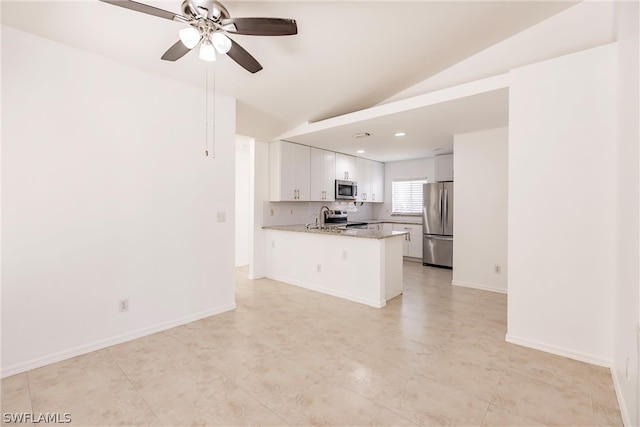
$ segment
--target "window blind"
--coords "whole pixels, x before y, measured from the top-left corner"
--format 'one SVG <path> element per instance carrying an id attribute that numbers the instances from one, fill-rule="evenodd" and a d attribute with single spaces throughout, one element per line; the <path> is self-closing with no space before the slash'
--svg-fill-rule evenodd
<path id="1" fill-rule="evenodd" d="M 392 214 L 419 215 L 422 213 L 423 197 L 423 184 L 428 181 L 425 179 L 419 179 L 415 180 L 392 180 Z"/>

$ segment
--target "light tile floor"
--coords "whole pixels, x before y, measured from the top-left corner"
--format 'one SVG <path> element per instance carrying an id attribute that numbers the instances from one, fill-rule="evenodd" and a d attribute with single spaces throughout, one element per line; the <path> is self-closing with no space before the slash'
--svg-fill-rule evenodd
<path id="1" fill-rule="evenodd" d="M 223 314 L 4 379 L 2 383 L 2 412 L 70 412 L 73 425 L 324 425 L 381 426 L 442 425 L 535 426 L 541 425 L 622 426 L 610 370 L 506 343 L 506 295 L 451 286 L 451 271 L 404 263 L 405 292 L 380 310 L 265 279 L 254 281 L 246 280 L 247 269 L 237 270 L 237 310 Z"/>

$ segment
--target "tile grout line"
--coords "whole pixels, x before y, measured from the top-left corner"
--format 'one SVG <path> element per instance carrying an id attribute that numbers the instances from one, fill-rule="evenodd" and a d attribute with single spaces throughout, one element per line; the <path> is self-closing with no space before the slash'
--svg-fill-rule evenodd
<path id="1" fill-rule="evenodd" d="M 118 368 L 119 370 L 126 379 L 129 384 L 135 392 L 138 397 L 145 403 L 145 405 L 151 412 L 159 423 L 163 426 L 165 425 L 144 397 L 140 393 L 126 373 L 113 355 L 110 347 L 107 348 L 109 356 L 113 362 Z"/>

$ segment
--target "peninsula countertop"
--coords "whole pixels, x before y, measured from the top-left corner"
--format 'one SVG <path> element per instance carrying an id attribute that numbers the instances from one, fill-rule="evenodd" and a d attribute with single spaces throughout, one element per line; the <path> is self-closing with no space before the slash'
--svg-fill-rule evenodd
<path id="1" fill-rule="evenodd" d="M 333 227 L 324 229 L 308 228 L 302 224 L 295 225 L 267 226 L 262 229 L 285 231 L 318 234 L 336 236 L 354 237 L 374 239 L 383 239 L 393 237 L 400 235 L 407 234 L 407 231 L 388 231 L 351 228 Z"/>

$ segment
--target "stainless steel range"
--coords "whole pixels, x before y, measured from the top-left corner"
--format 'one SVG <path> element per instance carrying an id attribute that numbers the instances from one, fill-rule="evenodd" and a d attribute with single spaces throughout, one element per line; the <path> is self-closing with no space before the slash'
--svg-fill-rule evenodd
<path id="1" fill-rule="evenodd" d="M 368 223 L 364 222 L 348 221 L 347 211 L 336 210 L 334 211 L 325 211 L 325 225 L 335 227 L 360 228 L 367 229 Z"/>

